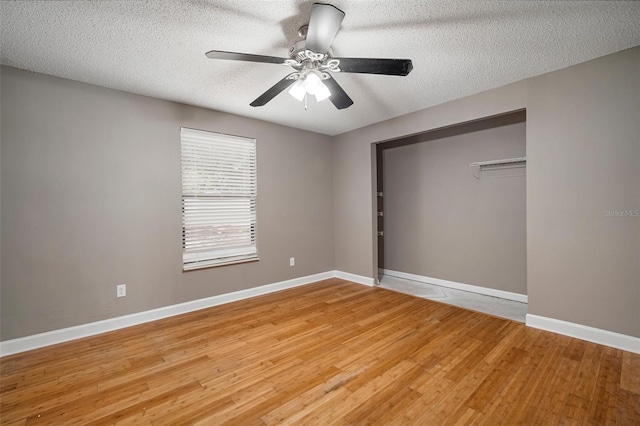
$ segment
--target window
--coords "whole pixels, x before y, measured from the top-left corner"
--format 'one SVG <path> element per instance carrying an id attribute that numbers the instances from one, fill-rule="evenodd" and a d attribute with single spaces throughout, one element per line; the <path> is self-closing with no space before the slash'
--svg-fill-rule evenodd
<path id="1" fill-rule="evenodd" d="M 181 132 L 182 203 L 183 269 L 188 270 L 258 259 L 257 252 L 256 201 L 257 189 L 256 140 L 191 129 L 182 127 Z"/>

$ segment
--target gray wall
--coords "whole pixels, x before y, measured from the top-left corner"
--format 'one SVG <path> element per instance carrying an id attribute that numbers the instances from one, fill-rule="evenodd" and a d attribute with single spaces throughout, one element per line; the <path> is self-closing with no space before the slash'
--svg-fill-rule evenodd
<path id="1" fill-rule="evenodd" d="M 606 211 L 640 210 L 640 48 L 635 48 L 537 78 L 532 81 L 528 96 L 527 151 L 531 160 L 528 169 L 528 260 L 530 291 L 529 302 L 530 312 L 544 316 L 563 319 L 640 337 L 640 216 L 607 216 Z"/>
<path id="2" fill-rule="evenodd" d="M 239 290 L 334 269 L 332 159 L 332 142 L 330 137 L 250 119 L 3 67 L 1 78 L 2 147 L 1 168 L 2 201 L 1 338 L 5 340 Z M 257 138 L 258 159 L 258 245 L 261 261 L 183 273 L 181 261 L 181 224 L 180 125 L 189 127 Z M 114 293 L 118 283 L 127 283 L 127 297 L 117 299 Z M 288 267 L 291 256 L 296 258 L 296 267 Z"/>
<path id="3" fill-rule="evenodd" d="M 480 181 L 474 177 L 469 166 L 470 162 L 526 156 L 525 123 L 519 123 L 383 150 L 384 190 L 384 215 L 385 269 L 409 273 L 522 294 L 526 294 L 526 201 L 525 168 L 485 171 Z"/>
<path id="4" fill-rule="evenodd" d="M 377 274 L 374 213 L 375 163 L 371 144 L 520 109 L 527 108 L 527 291 L 531 313 L 640 337 L 640 217 L 606 215 L 606 211 L 640 210 L 640 48 L 633 49 L 413 113 L 332 138 L 253 120 L 7 68 L 2 68 L 1 189 L 1 336 L 3 340 L 94 321 L 334 269 L 370 277 Z M 258 138 L 260 262 L 181 273 L 179 130 L 180 125 Z M 115 299 L 115 284 L 128 283 L 128 297 Z M 288 257 L 296 256 L 296 268 L 288 267 Z"/>
<path id="5" fill-rule="evenodd" d="M 523 108 L 527 108 L 527 284 L 530 313 L 640 337 L 640 217 L 606 217 L 605 210 L 640 210 L 640 48 L 636 47 L 562 70 L 526 80 L 373 125 L 335 137 L 334 164 L 334 201 L 336 269 L 372 277 L 377 269 L 372 228 L 374 188 L 370 180 L 376 169 L 372 166 L 370 144 Z"/>

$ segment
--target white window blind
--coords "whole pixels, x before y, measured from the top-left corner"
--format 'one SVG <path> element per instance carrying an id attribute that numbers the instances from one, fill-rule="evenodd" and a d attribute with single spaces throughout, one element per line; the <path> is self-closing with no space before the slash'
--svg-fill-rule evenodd
<path id="1" fill-rule="evenodd" d="M 256 205 L 257 187 L 256 140 L 186 128 L 182 127 L 181 133 L 182 199 L 183 269 L 187 270 L 257 259 L 257 242 Z"/>

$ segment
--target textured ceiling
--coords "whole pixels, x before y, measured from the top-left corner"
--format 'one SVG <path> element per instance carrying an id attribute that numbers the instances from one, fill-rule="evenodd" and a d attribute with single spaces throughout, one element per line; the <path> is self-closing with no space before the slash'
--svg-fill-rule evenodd
<path id="1" fill-rule="evenodd" d="M 1 62 L 6 65 L 140 94 L 176 101 L 318 132 L 333 135 L 529 77 L 565 67 L 640 44 L 640 2 L 432 1 L 403 0 L 331 1 L 347 14 L 333 44 L 334 56 L 355 57 L 408 58 L 413 60 L 414 69 L 408 77 L 348 74 L 336 74 L 335 78 L 356 103 L 349 108 L 338 112 L 329 101 L 318 103 L 311 99 L 308 109 L 284 92 L 264 107 L 254 108 L 248 104 L 289 72 L 289 68 L 279 65 L 206 59 L 205 52 L 215 49 L 286 57 L 288 45 L 297 39 L 297 28 L 308 21 L 312 1 L 230 0 L 129 0 L 125 1 L 16 1 L 0 3 L 2 24 Z"/>

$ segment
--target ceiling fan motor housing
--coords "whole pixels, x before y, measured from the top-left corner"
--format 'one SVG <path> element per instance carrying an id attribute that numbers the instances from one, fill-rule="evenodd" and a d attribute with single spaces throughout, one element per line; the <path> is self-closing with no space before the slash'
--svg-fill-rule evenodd
<path id="1" fill-rule="evenodd" d="M 302 39 L 304 40 L 299 40 L 293 43 L 289 48 L 288 53 L 290 58 L 295 60 L 301 62 L 307 58 L 307 55 L 305 54 L 306 48 L 306 40 Z M 332 58 L 332 50 L 330 47 L 324 57 Z"/>
<path id="2" fill-rule="evenodd" d="M 298 60 L 301 55 L 305 50 L 305 40 L 300 40 L 295 42 L 290 46 L 289 51 L 289 56 L 291 59 Z"/>

